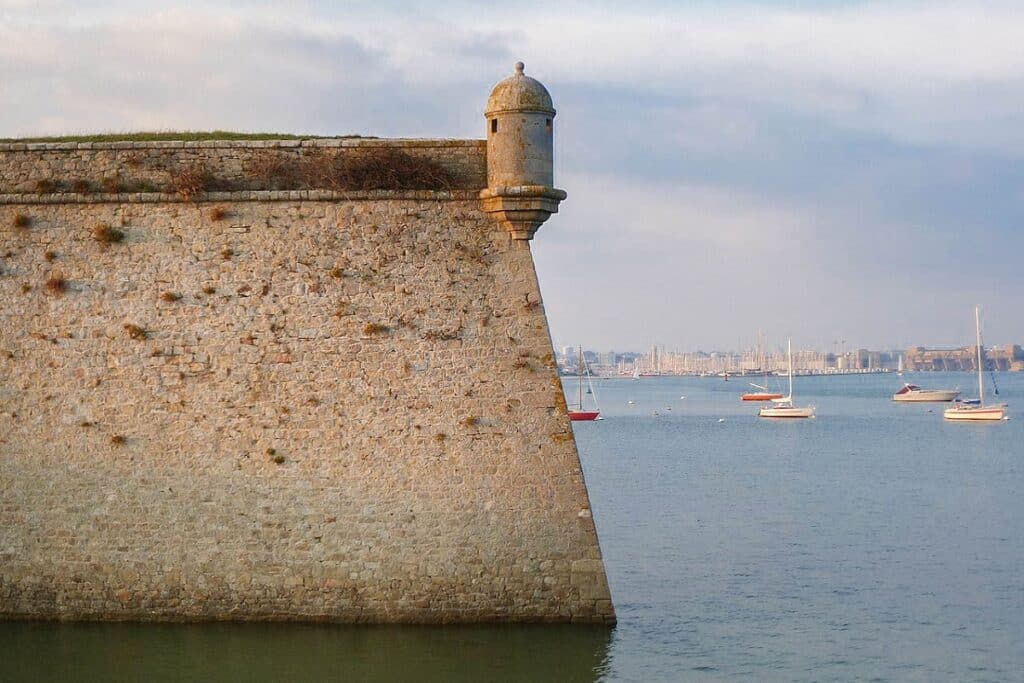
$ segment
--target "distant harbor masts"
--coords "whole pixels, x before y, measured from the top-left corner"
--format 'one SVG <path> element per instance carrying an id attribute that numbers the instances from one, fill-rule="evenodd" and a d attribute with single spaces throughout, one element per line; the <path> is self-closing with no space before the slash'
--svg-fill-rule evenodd
<path id="1" fill-rule="evenodd" d="M 786 356 L 783 350 L 769 351 L 763 333 L 758 331 L 755 347 L 745 351 L 698 351 L 686 352 L 670 351 L 659 345 L 652 345 L 647 352 L 583 351 L 592 374 L 632 376 L 635 372 L 643 376 L 662 375 L 744 375 L 785 374 Z M 876 351 L 864 349 L 826 352 L 806 349 L 793 351 L 794 372 L 799 375 L 814 374 L 859 374 L 877 372 L 976 371 L 978 354 L 975 344 L 956 349 L 930 349 L 915 347 L 906 350 Z M 984 355 L 988 368 L 1000 371 L 1024 371 L 1024 351 L 1019 344 L 984 348 Z M 565 368 L 575 368 L 578 348 L 562 348 L 558 356 L 559 365 Z"/>

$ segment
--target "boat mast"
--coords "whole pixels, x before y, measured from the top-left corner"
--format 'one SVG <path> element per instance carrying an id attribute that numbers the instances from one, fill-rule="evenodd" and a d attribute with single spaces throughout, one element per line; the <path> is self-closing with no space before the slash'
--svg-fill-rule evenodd
<path id="1" fill-rule="evenodd" d="M 788 341 L 788 365 L 789 385 L 789 389 L 788 396 L 791 401 L 793 394 L 793 368 L 792 357 L 791 338 Z"/>
<path id="2" fill-rule="evenodd" d="M 583 393 L 582 389 L 583 371 L 583 355 L 581 344 L 578 348 L 578 402 L 579 410 L 583 411 Z"/>
<path id="3" fill-rule="evenodd" d="M 977 357 L 979 396 L 980 406 L 984 406 L 983 378 L 982 365 L 982 354 L 980 328 L 980 306 L 976 304 L 976 335 Z"/>

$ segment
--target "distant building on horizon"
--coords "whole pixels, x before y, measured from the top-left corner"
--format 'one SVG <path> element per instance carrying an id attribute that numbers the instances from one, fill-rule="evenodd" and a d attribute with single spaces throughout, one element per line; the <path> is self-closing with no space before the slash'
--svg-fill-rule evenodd
<path id="1" fill-rule="evenodd" d="M 908 349 L 904 355 L 904 368 L 908 371 L 972 371 L 977 369 L 977 345 L 970 345 L 951 349 L 932 349 L 920 346 Z M 1024 350 L 1019 344 L 990 347 L 984 350 L 984 363 L 987 369 L 1006 371 L 1024 371 Z"/>

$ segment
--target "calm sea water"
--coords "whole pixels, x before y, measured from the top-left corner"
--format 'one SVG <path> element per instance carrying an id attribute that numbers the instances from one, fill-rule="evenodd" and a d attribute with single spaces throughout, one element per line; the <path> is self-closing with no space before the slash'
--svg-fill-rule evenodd
<path id="1" fill-rule="evenodd" d="M 797 378 L 797 402 L 817 405 L 818 419 L 774 422 L 756 419 L 756 404 L 742 404 L 743 379 L 660 378 L 596 382 L 604 421 L 574 425 L 620 622 L 615 629 L 566 627 L 361 628 L 320 625 L 217 624 L 207 625 L 83 625 L 0 623 L 0 680 L 283 680 L 776 681 L 1024 681 L 1024 375 L 997 376 L 1013 420 L 996 424 L 948 424 L 941 419 L 942 405 L 895 405 L 887 399 L 899 384 L 893 375 Z M 915 376 L 926 386 L 974 386 L 970 374 Z"/>

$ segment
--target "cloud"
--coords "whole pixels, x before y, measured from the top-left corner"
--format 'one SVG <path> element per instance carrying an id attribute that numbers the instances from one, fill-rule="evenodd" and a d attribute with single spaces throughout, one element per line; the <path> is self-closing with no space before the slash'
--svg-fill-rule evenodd
<path id="1" fill-rule="evenodd" d="M 741 139 L 748 126 L 741 113 L 745 107 L 810 115 L 851 130 L 875 132 L 909 143 L 980 147 L 1015 155 L 1023 154 L 1024 52 L 1019 51 L 1016 28 L 1024 22 L 1024 8 L 1012 3 L 896 2 L 806 8 L 741 3 L 683 6 L 647 2 L 626 13 L 608 4 L 577 4 L 536 7 L 481 6 L 440 8 L 423 3 L 355 9 L 314 2 L 285 7 L 272 3 L 201 3 L 165 10 L 118 3 L 26 3 L 6 1 L 0 9 L 9 14 L 0 31 L 0 65 L 5 72 L 47 79 L 57 92 L 82 92 L 109 119 L 111 87 L 127 93 L 135 85 L 150 85 L 142 94 L 225 84 L 239 94 L 274 103 L 271 88 L 309 98 L 312 90 L 355 88 L 418 92 L 429 84 L 443 92 L 473 93 L 478 98 L 513 58 L 525 57 L 534 73 L 556 88 L 564 83 L 648 93 L 669 98 L 701 98 L 703 108 L 682 113 L 677 136 L 685 141 L 690 126 L 707 128 L 720 122 L 718 133 Z M 217 98 L 183 102 L 175 111 L 190 118 L 224 117 Z M 0 121 L 9 132 L 22 132 L 29 123 L 8 112 Z M 146 105 L 130 106 L 115 124 L 127 127 Z"/>
<path id="2" fill-rule="evenodd" d="M 659 343 L 682 349 L 736 348 L 753 342 L 756 330 L 764 330 L 772 340 L 792 336 L 805 346 L 827 349 L 837 337 L 873 349 L 927 343 L 960 344 L 964 325 L 951 311 L 968 311 L 978 300 L 991 304 L 990 340 L 1020 339 L 1014 292 L 1024 287 L 1015 254 L 1024 246 L 1024 239 L 989 225 L 952 226 L 892 216 L 875 206 L 862 206 L 855 202 L 823 202 L 813 196 L 785 199 L 774 193 L 758 194 L 735 186 L 634 182 L 600 176 L 566 176 L 563 180 L 571 195 L 538 234 L 533 250 L 556 345 L 585 342 L 599 348 L 636 349 Z"/>
<path id="3" fill-rule="evenodd" d="M 438 137 L 483 137 L 481 109 L 491 86 L 519 59 L 553 92 L 556 105 L 556 180 L 569 191 L 569 200 L 538 236 L 535 252 L 556 339 L 621 347 L 654 343 L 732 347 L 759 327 L 776 336 L 861 339 L 864 344 L 958 339 L 959 322 L 947 308 L 990 304 L 990 337 L 1023 340 L 1024 323 L 1011 312 L 1024 281 L 1014 257 L 1024 249 L 1024 56 L 1016 33 L 1024 21 L 1024 6 L 1009 2 L 707 3 L 560 3 L 532 6 L 382 1 L 369 5 L 222 1 L 178 4 L 0 0 L 0 135 L 183 128 Z M 765 294 L 777 287 L 795 288 L 798 296 Z"/>

